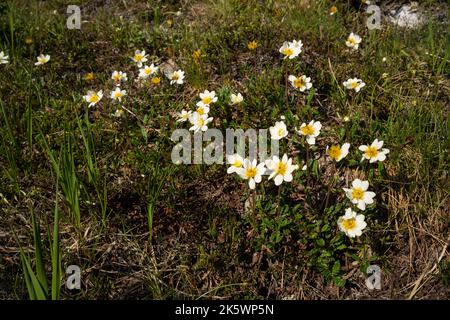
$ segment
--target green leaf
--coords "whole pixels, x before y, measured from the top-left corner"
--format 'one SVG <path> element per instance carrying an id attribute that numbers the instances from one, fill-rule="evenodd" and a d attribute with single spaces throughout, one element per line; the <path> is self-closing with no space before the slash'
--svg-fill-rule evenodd
<path id="1" fill-rule="evenodd" d="M 345 285 L 345 281 L 346 282 L 342 277 L 336 277 L 334 278 L 334 282 L 337 286 L 342 287 L 346 286 Z"/>
<path id="2" fill-rule="evenodd" d="M 27 269 L 26 264 L 24 260 L 27 259 L 21 249 L 20 257 L 22 265 L 23 272 L 27 289 L 29 296 L 30 300 L 36 300 L 36 294 L 33 287 L 30 276 Z"/>
<path id="3" fill-rule="evenodd" d="M 35 295 L 36 300 L 44 300 L 48 299 L 38 279 L 34 273 L 32 269 L 29 261 L 26 257 L 23 251 L 21 249 L 21 252 L 25 266 L 24 273 L 27 272 L 28 275 L 31 280 L 32 287 L 34 291 Z"/>
<path id="4" fill-rule="evenodd" d="M 319 238 L 320 239 L 317 239 L 316 243 L 318 244 L 316 245 L 323 246 L 321 247 L 325 246 L 325 241 L 323 239 Z"/>
<path id="5" fill-rule="evenodd" d="M 53 240 L 51 253 L 52 257 L 52 287 L 51 294 L 52 300 L 58 300 L 59 298 L 61 282 L 61 261 L 59 243 L 59 218 L 58 197 L 57 199 L 58 193 L 58 181 L 57 183 L 55 204 L 54 215 L 54 221 Z"/>
<path id="6" fill-rule="evenodd" d="M 32 220 L 33 229 L 34 245 L 35 251 L 36 267 L 37 277 L 43 289 L 47 292 L 48 288 L 47 280 L 45 270 L 45 265 L 43 260 L 43 256 L 42 241 L 40 235 L 40 228 L 35 216 L 34 212 L 33 210 L 31 214 Z"/>
<path id="7" fill-rule="evenodd" d="M 339 261 L 335 261 L 335 262 L 332 268 L 332 274 L 335 275 L 339 274 L 341 266 L 340 267 L 340 263 Z"/>

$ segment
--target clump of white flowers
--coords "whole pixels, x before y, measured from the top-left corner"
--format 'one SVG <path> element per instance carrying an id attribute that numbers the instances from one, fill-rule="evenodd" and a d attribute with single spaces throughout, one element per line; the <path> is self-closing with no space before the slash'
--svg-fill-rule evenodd
<path id="1" fill-rule="evenodd" d="M 360 44 L 362 40 L 360 36 L 357 35 L 352 32 L 351 32 L 346 41 L 346 46 L 353 49 L 354 50 L 358 50 Z"/>
<path id="2" fill-rule="evenodd" d="M 205 132 L 208 128 L 208 124 L 214 119 L 211 117 L 208 118 L 208 115 L 206 114 L 201 115 L 196 112 L 194 112 L 189 118 L 189 122 L 193 125 L 188 129 L 195 132 L 201 131 Z"/>
<path id="3" fill-rule="evenodd" d="M 363 157 L 362 155 L 361 162 L 365 159 L 369 160 L 370 164 L 378 161 L 382 162 L 386 159 L 386 155 L 389 153 L 389 149 L 385 148 L 382 148 L 383 144 L 383 141 L 380 141 L 376 138 L 370 146 L 364 145 L 359 146 L 359 150 L 363 152 Z"/>
<path id="4" fill-rule="evenodd" d="M 260 183 L 262 180 L 262 176 L 265 172 L 266 170 L 264 161 L 258 164 L 256 159 L 251 160 L 247 159 L 245 159 L 243 163 L 242 167 L 238 168 L 236 171 L 240 177 L 248 181 L 250 189 L 255 189 L 256 183 Z"/>
<path id="5" fill-rule="evenodd" d="M 301 125 L 299 130 L 296 130 L 299 134 L 305 136 L 306 140 L 309 145 L 314 145 L 316 137 L 320 134 L 320 131 L 322 127 L 321 123 L 318 121 L 311 120 L 308 124 L 304 123 Z"/>
<path id="6" fill-rule="evenodd" d="M 169 80 L 171 85 L 175 84 L 179 84 L 180 85 L 184 83 L 185 74 L 184 71 L 180 70 L 176 70 L 168 75 Z"/>
<path id="7" fill-rule="evenodd" d="M 276 122 L 275 125 L 269 128 L 269 131 L 271 135 L 271 139 L 274 140 L 279 140 L 287 136 L 288 134 L 287 128 L 285 123 L 282 121 L 278 121 L 280 122 Z"/>
<path id="8" fill-rule="evenodd" d="M 130 59 L 135 62 L 138 67 L 141 68 L 143 64 L 144 63 L 148 61 L 147 56 L 145 50 L 139 51 L 141 50 L 136 50 L 134 56 Z"/>
<path id="9" fill-rule="evenodd" d="M 188 118 L 192 115 L 192 111 L 187 111 L 183 109 L 182 111 L 177 114 L 178 118 L 177 122 L 184 122 L 188 120 L 190 119 Z"/>
<path id="10" fill-rule="evenodd" d="M 334 145 L 328 148 L 328 146 L 326 152 L 329 157 L 337 162 L 341 161 L 344 158 L 348 155 L 349 151 L 350 144 L 348 143 L 344 143 L 342 146 L 338 145 Z"/>
<path id="11" fill-rule="evenodd" d="M 352 183 L 352 188 L 343 188 L 346 194 L 347 198 L 361 210 L 366 210 L 366 205 L 371 204 L 375 201 L 373 199 L 376 195 L 374 192 L 368 191 L 369 183 L 368 181 L 363 181 L 359 179 L 355 179 Z"/>
<path id="12" fill-rule="evenodd" d="M 37 58 L 37 62 L 34 64 L 37 66 L 45 64 L 50 60 L 50 55 L 48 55 L 40 54 Z"/>
<path id="13" fill-rule="evenodd" d="M 126 94 L 126 90 L 122 90 L 118 87 L 113 91 L 111 93 L 110 98 L 115 101 L 122 101 L 122 99 Z"/>
<path id="14" fill-rule="evenodd" d="M 288 79 L 293 87 L 297 89 L 302 92 L 306 91 L 304 90 L 308 90 L 312 87 L 311 78 L 304 75 L 297 77 L 293 75 L 289 75 Z"/>
<path id="15" fill-rule="evenodd" d="M 292 172 L 298 169 L 298 166 L 292 164 L 292 159 L 285 154 L 280 160 L 277 156 L 273 156 L 272 159 L 265 160 L 265 164 L 270 174 L 268 180 L 274 178 L 275 185 L 280 186 L 284 180 L 286 182 L 291 182 L 293 179 Z"/>
<path id="16" fill-rule="evenodd" d="M 343 232 L 349 237 L 353 238 L 357 236 L 362 236 L 362 230 L 368 225 L 365 221 L 365 216 L 361 214 L 358 214 L 350 208 L 347 208 L 344 216 L 339 217 L 338 222 L 339 229 Z"/>
<path id="17" fill-rule="evenodd" d="M 360 79 L 356 78 L 352 78 L 345 81 L 343 83 L 344 87 L 349 90 L 354 90 L 355 92 L 359 92 L 366 84 Z"/>
<path id="18" fill-rule="evenodd" d="M 122 82 L 126 82 L 128 80 L 127 75 L 127 74 L 121 71 L 114 71 L 111 76 L 111 78 L 115 83 L 118 87 L 121 83 Z"/>
<path id="19" fill-rule="evenodd" d="M 227 173 L 230 174 L 234 173 L 238 173 L 238 169 L 242 167 L 244 162 L 244 160 L 238 153 L 231 155 L 227 155 L 227 161 L 231 166 L 227 169 Z"/>
<path id="20" fill-rule="evenodd" d="M 143 68 L 139 69 L 139 73 L 138 77 L 141 79 L 146 79 L 152 75 L 153 75 L 158 71 L 158 67 L 157 67 L 152 63 L 150 66 L 144 65 Z"/>
<path id="21" fill-rule="evenodd" d="M 232 93 L 230 96 L 230 103 L 231 105 L 235 105 L 240 103 L 244 100 L 242 94 L 240 93 L 236 94 Z"/>
<path id="22" fill-rule="evenodd" d="M 213 103 L 217 102 L 218 98 L 216 96 L 215 91 L 211 91 L 205 90 L 204 92 L 199 94 L 199 96 L 201 100 L 197 102 L 196 106 L 201 107 L 209 106 Z"/>
<path id="23" fill-rule="evenodd" d="M 91 90 L 87 92 L 88 93 L 84 96 L 84 100 L 89 103 L 88 107 L 94 106 L 95 105 L 102 99 L 103 95 L 103 91 L 101 90 L 97 92 Z"/>
<path id="24" fill-rule="evenodd" d="M 302 51 L 303 44 L 301 40 L 299 41 L 294 40 L 291 42 L 284 42 L 282 46 L 279 50 L 279 51 L 282 55 L 283 53 L 284 59 L 289 58 L 289 59 L 293 59 L 299 55 Z"/>

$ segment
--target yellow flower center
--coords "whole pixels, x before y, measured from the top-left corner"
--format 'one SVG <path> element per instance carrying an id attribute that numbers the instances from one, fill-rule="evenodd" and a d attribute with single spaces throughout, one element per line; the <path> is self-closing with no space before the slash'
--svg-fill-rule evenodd
<path id="1" fill-rule="evenodd" d="M 278 136 L 282 136 L 284 134 L 284 130 L 285 129 L 282 128 L 278 129 L 278 133 L 277 131 L 278 135 Z"/>
<path id="2" fill-rule="evenodd" d="M 356 43 L 355 39 L 353 37 L 349 37 L 347 41 L 352 45 L 355 45 Z"/>
<path id="3" fill-rule="evenodd" d="M 114 93 L 114 97 L 116 98 L 120 98 L 122 95 L 123 94 L 119 91 L 115 92 Z"/>
<path id="4" fill-rule="evenodd" d="M 159 77 L 153 77 L 155 78 L 151 78 L 153 79 L 151 80 L 153 84 L 159 84 L 161 80 Z"/>
<path id="5" fill-rule="evenodd" d="M 373 146 L 369 146 L 365 152 L 365 155 L 369 158 L 373 158 L 377 157 L 379 152 L 377 148 Z"/>
<path id="6" fill-rule="evenodd" d="M 335 14 L 337 11 L 337 7 L 336 6 L 332 6 L 330 9 L 330 13 L 333 14 Z"/>
<path id="7" fill-rule="evenodd" d="M 351 230 L 355 228 L 356 226 L 356 220 L 355 218 L 352 218 L 348 219 L 344 219 L 342 223 L 343 228 L 346 230 Z"/>
<path id="8" fill-rule="evenodd" d="M 172 80 L 177 81 L 179 79 L 179 75 L 177 73 L 173 73 L 172 76 Z"/>
<path id="9" fill-rule="evenodd" d="M 91 102 L 95 103 L 99 101 L 99 98 L 97 94 L 95 93 L 91 95 L 89 101 L 90 102 Z"/>
<path id="10" fill-rule="evenodd" d="M 85 80 L 88 81 L 90 81 L 94 79 L 94 74 L 92 73 L 87 73 L 85 76 Z"/>
<path id="11" fill-rule="evenodd" d="M 204 126 L 205 122 L 203 118 L 199 117 L 198 120 L 198 126 L 200 127 Z"/>
<path id="12" fill-rule="evenodd" d="M 300 76 L 298 79 L 297 77 L 294 81 L 294 87 L 299 88 L 304 86 L 305 84 L 302 78 Z"/>
<path id="13" fill-rule="evenodd" d="M 144 71 L 145 74 L 150 75 L 152 73 L 152 69 L 150 68 L 145 68 Z"/>
<path id="14" fill-rule="evenodd" d="M 205 113 L 205 111 L 203 107 L 200 107 L 196 110 L 199 115 L 204 115 Z"/>
<path id="15" fill-rule="evenodd" d="M 354 81 L 356 82 L 352 82 L 350 85 L 351 88 L 354 89 L 358 86 L 358 82 Z"/>
<path id="16" fill-rule="evenodd" d="M 335 145 L 331 147 L 330 148 L 328 151 L 329 156 L 335 160 L 338 160 L 342 153 L 341 148 L 337 145 Z"/>
<path id="17" fill-rule="evenodd" d="M 362 200 L 364 196 L 364 191 L 362 189 L 358 188 L 353 188 L 352 193 L 352 198 L 356 200 Z"/>
<path id="18" fill-rule="evenodd" d="M 310 125 L 306 125 L 305 127 L 301 128 L 301 132 L 305 135 L 310 136 L 308 135 L 313 135 L 315 132 L 314 128 Z"/>
<path id="19" fill-rule="evenodd" d="M 208 96 L 203 98 L 202 99 L 202 103 L 207 105 L 211 103 L 212 102 L 212 98 Z"/>
<path id="20" fill-rule="evenodd" d="M 137 61 L 141 61 L 143 59 L 143 55 L 141 54 L 137 54 L 134 56 L 134 60 Z"/>
<path id="21" fill-rule="evenodd" d="M 236 167 L 240 167 L 242 166 L 242 162 L 237 159 L 236 160 L 235 159 L 232 165 L 232 166 Z"/>
<path id="22" fill-rule="evenodd" d="M 289 56 L 293 55 L 293 50 L 291 48 L 287 47 L 288 48 L 284 48 L 282 51 L 283 54 L 287 56 Z"/>
<path id="23" fill-rule="evenodd" d="M 38 60 L 38 62 L 42 63 L 46 63 L 46 58 L 44 57 L 39 57 Z"/>
<path id="24" fill-rule="evenodd" d="M 121 79 L 121 75 L 119 74 L 115 74 L 114 77 L 113 77 L 116 82 L 120 81 Z"/>
<path id="25" fill-rule="evenodd" d="M 288 168 L 286 163 L 284 163 L 280 161 L 277 165 L 276 169 L 275 170 L 276 173 L 284 176 L 286 173 Z"/>
<path id="26" fill-rule="evenodd" d="M 248 179 L 253 178 L 256 176 L 257 172 L 257 171 L 256 167 L 251 167 L 246 169 L 245 175 Z"/>
<path id="27" fill-rule="evenodd" d="M 253 41 L 249 42 L 247 46 L 249 50 L 253 50 L 257 48 L 257 43 L 256 41 Z"/>

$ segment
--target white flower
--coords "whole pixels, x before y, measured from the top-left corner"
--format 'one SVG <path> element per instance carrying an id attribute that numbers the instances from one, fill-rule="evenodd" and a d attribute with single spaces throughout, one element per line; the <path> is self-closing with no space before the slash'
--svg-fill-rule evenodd
<path id="1" fill-rule="evenodd" d="M 240 177 L 246 180 L 249 180 L 249 185 L 250 189 L 255 189 L 255 187 L 256 183 L 260 183 L 262 179 L 262 176 L 265 172 L 265 166 L 264 162 L 257 164 L 257 160 L 255 159 L 254 158 L 251 162 L 249 159 L 245 159 L 243 165 L 243 167 L 239 168 L 238 168 L 236 172 L 238 173 Z"/>
<path id="2" fill-rule="evenodd" d="M 143 65 L 145 66 L 141 69 L 139 69 L 139 78 L 143 79 L 147 79 L 150 76 L 156 73 L 158 69 L 158 67 L 155 67 L 154 64 L 149 65 L 151 66 Z"/>
<path id="3" fill-rule="evenodd" d="M 215 91 L 211 91 L 205 90 L 204 92 L 199 94 L 200 99 L 201 99 L 196 105 L 199 107 L 209 106 L 212 103 L 218 102 L 217 101 L 218 98 L 215 95 Z"/>
<path id="4" fill-rule="evenodd" d="M 287 136 L 288 134 L 287 128 L 285 123 L 282 121 L 278 121 L 280 122 L 275 122 L 275 126 L 269 128 L 270 133 L 271 135 L 271 139 L 274 140 L 279 140 Z"/>
<path id="5" fill-rule="evenodd" d="M 6 55 L 2 50 L 0 53 L 0 64 L 6 64 L 10 61 L 8 61 L 9 57 L 10 56 Z"/>
<path id="6" fill-rule="evenodd" d="M 121 101 L 123 96 L 127 95 L 126 94 L 126 90 L 121 90 L 121 89 L 117 87 L 114 91 L 112 91 L 110 96 L 112 100 L 114 100 Z"/>
<path id="7" fill-rule="evenodd" d="M 143 63 L 147 61 L 147 56 L 145 52 L 145 50 L 139 51 L 141 50 L 136 50 L 134 55 L 131 59 L 136 63 L 139 68 L 142 67 Z"/>
<path id="8" fill-rule="evenodd" d="M 361 145 L 359 148 L 360 151 L 364 152 L 361 161 L 365 159 L 369 160 L 370 163 L 373 163 L 377 161 L 383 161 L 386 159 L 386 155 L 389 153 L 389 149 L 386 148 L 382 148 L 383 144 L 383 141 L 380 141 L 376 138 L 370 146 L 365 145 Z"/>
<path id="9" fill-rule="evenodd" d="M 365 221 L 365 216 L 359 213 L 359 215 L 350 208 L 347 208 L 344 216 L 339 217 L 338 222 L 339 229 L 343 232 L 349 237 L 353 238 L 356 236 L 361 236 L 363 229 L 368 225 Z"/>
<path id="10" fill-rule="evenodd" d="M 113 116 L 118 118 L 122 116 L 124 113 L 124 112 L 123 108 L 118 108 L 113 115 Z"/>
<path id="11" fill-rule="evenodd" d="M 367 190 L 369 186 L 369 181 L 362 181 L 359 179 L 355 179 L 352 183 L 352 188 L 348 189 L 349 188 L 342 188 L 345 192 L 347 197 L 351 200 L 352 203 L 357 205 L 360 210 L 365 210 L 367 204 L 371 204 L 374 202 L 373 198 L 375 197 L 376 193 Z"/>
<path id="12" fill-rule="evenodd" d="M 116 84 L 116 85 L 120 85 L 120 82 L 124 82 L 128 80 L 127 78 L 127 74 L 122 72 L 123 71 L 114 71 L 111 76 L 111 80 L 112 78 Z"/>
<path id="13" fill-rule="evenodd" d="M 40 54 L 37 58 L 37 62 L 34 64 L 37 66 L 42 65 L 46 63 L 50 60 L 50 55 L 48 55 Z"/>
<path id="14" fill-rule="evenodd" d="M 178 71 L 175 71 L 171 74 L 168 76 L 171 85 L 175 83 L 178 84 L 183 84 L 184 82 L 184 71 L 180 70 L 176 70 Z"/>
<path id="15" fill-rule="evenodd" d="M 293 76 L 295 75 L 290 75 L 288 78 L 288 79 L 291 83 L 292 86 L 302 92 L 311 88 L 312 86 L 311 82 L 311 78 L 304 75 L 299 77 Z"/>
<path id="16" fill-rule="evenodd" d="M 346 41 L 346 46 L 351 48 L 355 50 L 357 50 L 359 47 L 360 42 L 361 44 L 361 37 L 357 35 L 352 32 L 348 37 Z"/>
<path id="17" fill-rule="evenodd" d="M 196 110 L 196 112 L 200 115 L 205 115 L 203 114 L 207 115 L 208 114 L 210 110 L 209 106 L 205 105 L 201 105 L 203 106 L 199 106 Z"/>
<path id="18" fill-rule="evenodd" d="M 233 173 L 237 173 L 239 168 L 242 168 L 244 162 L 243 158 L 237 153 L 233 155 L 227 155 L 227 163 L 232 165 L 227 169 L 227 173 L 229 174 Z"/>
<path id="19" fill-rule="evenodd" d="M 299 41 L 294 40 L 290 43 L 291 47 L 292 47 L 300 53 L 301 53 L 302 50 L 301 50 L 303 46 L 303 44 L 301 40 Z"/>
<path id="20" fill-rule="evenodd" d="M 230 98 L 231 102 L 230 104 L 233 105 L 241 103 L 243 101 L 243 97 L 241 93 L 236 94 L 238 95 L 234 94 L 231 94 Z"/>
<path id="21" fill-rule="evenodd" d="M 283 181 L 287 182 L 291 182 L 293 178 L 292 173 L 294 170 L 298 169 L 298 165 L 292 165 L 292 159 L 285 154 L 284 154 L 281 160 L 276 155 L 271 159 L 266 160 L 265 163 L 270 172 L 269 180 L 274 177 L 275 185 L 280 186 Z"/>
<path id="22" fill-rule="evenodd" d="M 195 112 L 189 117 L 189 121 L 192 125 L 192 127 L 188 129 L 191 131 L 197 132 L 201 130 L 202 131 L 206 131 L 208 128 L 207 124 L 211 122 L 213 119 L 212 117 L 208 118 L 207 114 L 205 114 L 201 115 L 196 112 Z"/>
<path id="23" fill-rule="evenodd" d="M 343 82 L 343 84 L 345 88 L 350 90 L 354 88 L 355 92 L 359 92 L 361 88 L 362 88 L 366 85 L 361 79 L 355 78 L 351 78 L 353 79 L 348 79 L 348 80 Z"/>
<path id="24" fill-rule="evenodd" d="M 338 162 L 344 158 L 348 155 L 349 151 L 350 144 L 348 143 L 344 143 L 342 146 L 342 147 L 338 145 L 334 145 L 329 148 L 328 149 L 328 145 L 326 151 L 329 157 Z"/>
<path id="25" fill-rule="evenodd" d="M 101 90 L 97 92 L 91 90 L 86 93 L 88 94 L 84 96 L 85 101 L 89 103 L 89 105 L 88 107 L 94 106 L 96 104 L 102 99 L 103 95 L 103 91 Z"/>
<path id="26" fill-rule="evenodd" d="M 178 118 L 177 122 L 184 122 L 188 120 L 192 113 L 192 111 L 187 111 L 183 109 L 180 113 L 177 114 Z"/>
<path id="27" fill-rule="evenodd" d="M 302 41 L 297 41 L 295 40 L 291 42 L 284 42 L 282 46 L 278 51 L 284 55 L 284 59 L 289 58 L 289 59 L 293 59 L 299 55 L 302 51 L 302 45 L 303 47 Z"/>
<path id="28" fill-rule="evenodd" d="M 315 139 L 320 133 L 321 128 L 322 126 L 320 122 L 312 120 L 309 124 L 303 123 L 300 128 L 301 129 L 296 131 L 302 135 L 306 136 L 306 140 L 308 144 L 313 145 L 315 144 Z"/>

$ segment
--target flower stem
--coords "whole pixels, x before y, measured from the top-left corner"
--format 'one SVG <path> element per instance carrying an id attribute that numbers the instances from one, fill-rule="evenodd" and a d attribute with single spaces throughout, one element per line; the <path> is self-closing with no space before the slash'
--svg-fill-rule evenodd
<path id="1" fill-rule="evenodd" d="M 285 78 L 285 107 L 288 107 L 288 62 L 286 59 L 284 64 Z"/>
<path id="2" fill-rule="evenodd" d="M 280 213 L 280 208 L 281 196 L 281 192 L 282 186 L 281 184 L 278 188 L 277 200 L 276 217 L 279 217 Z"/>
<path id="3" fill-rule="evenodd" d="M 336 163 L 333 161 L 331 176 L 331 180 L 328 186 L 328 189 L 324 206 L 323 210 L 327 210 L 326 209 L 328 206 L 329 199 L 332 189 L 334 185 L 335 179 L 336 167 Z"/>

